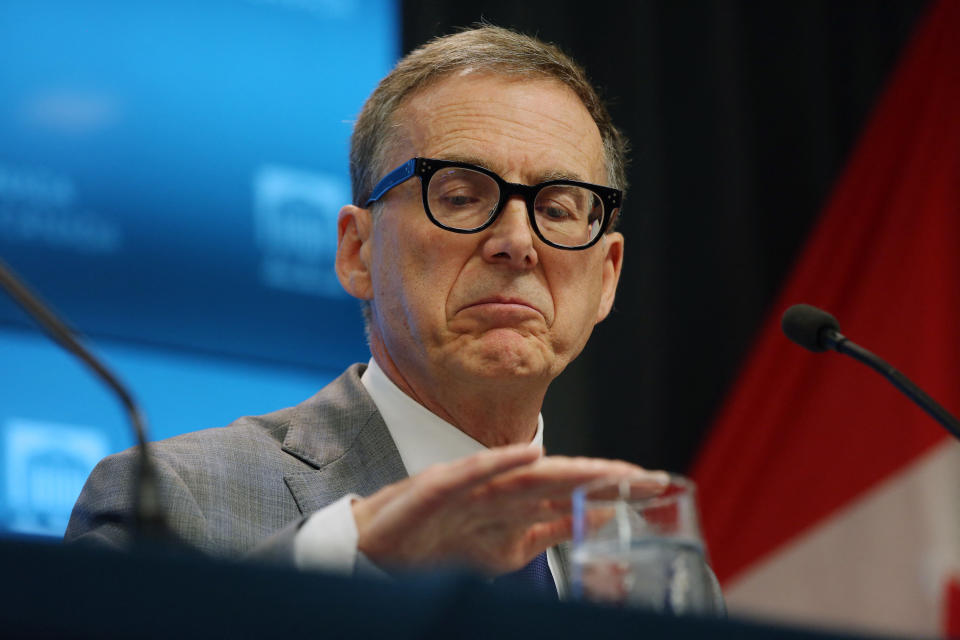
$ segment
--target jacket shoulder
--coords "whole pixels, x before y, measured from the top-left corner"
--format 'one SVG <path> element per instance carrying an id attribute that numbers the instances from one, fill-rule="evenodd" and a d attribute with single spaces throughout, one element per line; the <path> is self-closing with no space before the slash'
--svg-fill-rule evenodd
<path id="1" fill-rule="evenodd" d="M 244 552 L 262 539 L 300 516 L 300 511 L 285 482 L 285 475 L 309 468 L 308 462 L 290 452 L 285 442 L 303 431 L 338 432 L 336 422 L 347 398 L 363 388 L 358 379 L 362 369 L 355 365 L 313 397 L 295 406 L 259 416 L 245 416 L 226 426 L 188 433 L 152 443 L 150 448 L 160 499 L 170 527 L 185 543 L 211 553 L 233 555 Z M 66 541 L 82 539 L 122 546 L 129 541 L 136 472 L 139 466 L 138 449 L 134 447 L 103 459 L 91 473 L 74 508 L 65 536 Z"/>

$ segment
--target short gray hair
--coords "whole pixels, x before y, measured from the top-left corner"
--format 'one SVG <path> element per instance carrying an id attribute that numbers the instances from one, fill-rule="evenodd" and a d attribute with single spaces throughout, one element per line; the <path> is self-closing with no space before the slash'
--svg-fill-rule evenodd
<path id="1" fill-rule="evenodd" d="M 482 23 L 474 28 L 434 39 L 404 57 L 380 83 L 366 102 L 356 122 L 351 141 L 350 165 L 353 203 L 363 208 L 378 177 L 393 167 L 382 167 L 396 127 L 395 114 L 406 98 L 454 72 L 468 69 L 524 78 L 554 79 L 569 87 L 580 99 L 598 127 L 603 145 L 608 184 L 625 192 L 627 186 L 626 169 L 628 145 L 625 137 L 613 124 L 605 105 L 580 66 L 556 46 L 508 29 Z"/>

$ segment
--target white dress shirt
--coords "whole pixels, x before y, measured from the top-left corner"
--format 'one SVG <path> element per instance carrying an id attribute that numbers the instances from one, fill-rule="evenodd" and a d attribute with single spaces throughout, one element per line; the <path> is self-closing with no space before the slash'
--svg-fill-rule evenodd
<path id="1" fill-rule="evenodd" d="M 377 407 L 396 445 L 407 473 L 412 476 L 437 463 L 448 462 L 485 450 L 485 446 L 431 412 L 408 396 L 394 384 L 372 358 L 360 380 Z M 294 542 L 294 558 L 296 566 L 303 569 L 315 569 L 352 575 L 356 564 L 358 535 L 351 507 L 356 494 L 348 494 L 310 516 L 297 533 Z M 541 414 L 538 418 L 538 427 L 530 446 L 542 449 L 543 421 Z M 555 549 L 549 549 L 547 558 L 551 571 L 556 576 Z"/>

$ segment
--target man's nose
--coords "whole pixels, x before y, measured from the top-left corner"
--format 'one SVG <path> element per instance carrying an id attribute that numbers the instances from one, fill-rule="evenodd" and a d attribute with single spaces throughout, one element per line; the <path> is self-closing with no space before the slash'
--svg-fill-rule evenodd
<path id="1" fill-rule="evenodd" d="M 515 196 L 508 200 L 494 224 L 487 230 L 488 236 L 484 239 L 483 250 L 484 258 L 489 262 L 506 264 L 517 269 L 532 269 L 538 262 L 538 256 L 534 244 L 535 233 L 530 225 L 526 204 L 521 197 Z"/>

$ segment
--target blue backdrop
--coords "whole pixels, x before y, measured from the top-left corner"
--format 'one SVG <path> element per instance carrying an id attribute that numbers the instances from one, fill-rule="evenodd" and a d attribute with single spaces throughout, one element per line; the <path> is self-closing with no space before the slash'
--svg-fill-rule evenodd
<path id="1" fill-rule="evenodd" d="M 337 212 L 350 198 L 347 164 L 348 136 L 362 102 L 400 53 L 396 0 L 291 0 L 158 2 L 5 0 L 0 6 L 0 255 L 79 329 L 128 383 L 145 408 L 155 438 L 226 423 L 239 415 L 274 410 L 307 398 L 351 362 L 368 358 L 357 303 L 341 291 L 332 271 Z M 115 401 L 77 364 L 42 339 L 22 313 L 0 295 L 0 528 L 59 535 L 84 478 L 98 458 L 133 442 Z"/>

